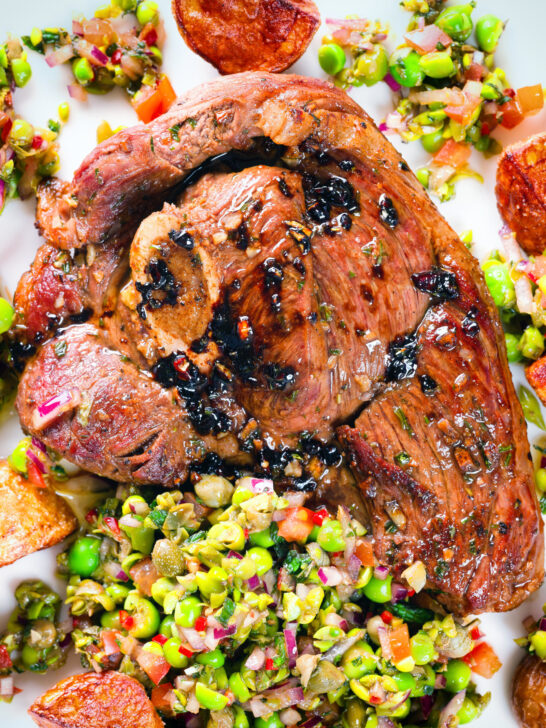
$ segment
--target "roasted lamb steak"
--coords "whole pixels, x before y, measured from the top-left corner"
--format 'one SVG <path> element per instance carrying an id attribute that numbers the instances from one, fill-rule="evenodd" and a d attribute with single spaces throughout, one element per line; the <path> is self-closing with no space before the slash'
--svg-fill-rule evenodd
<path id="1" fill-rule="evenodd" d="M 53 183 L 42 189 L 37 222 L 46 241 L 16 292 L 20 349 L 37 349 L 24 371 L 16 404 L 24 429 L 84 468 L 117 480 L 170 485 L 183 481 L 191 465 L 210 456 L 269 469 L 283 467 L 289 487 L 318 491 L 323 499 L 343 499 L 366 513 L 374 534 L 376 556 L 398 573 L 418 558 L 427 568 L 428 586 L 441 602 L 457 613 L 512 609 L 541 584 L 543 573 L 543 538 L 524 421 L 509 374 L 500 323 L 475 260 L 440 215 L 407 166 L 365 113 L 340 90 L 313 79 L 248 72 L 217 81 L 183 96 L 168 113 L 148 125 L 125 130 L 100 145 L 86 158 L 70 184 Z M 53 419 L 39 414 L 60 391 L 74 395 Z M 353 489 L 334 442 L 337 432 L 358 487 Z M 306 456 L 294 471 L 293 456 Z"/>

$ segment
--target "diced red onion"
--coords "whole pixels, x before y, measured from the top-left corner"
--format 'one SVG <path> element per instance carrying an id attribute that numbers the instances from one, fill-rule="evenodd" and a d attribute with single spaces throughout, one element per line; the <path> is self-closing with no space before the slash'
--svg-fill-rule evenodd
<path id="1" fill-rule="evenodd" d="M 524 619 L 522 623 L 524 628 L 527 633 L 534 631 L 535 627 L 535 620 L 533 616 L 529 615 Z"/>
<path id="2" fill-rule="evenodd" d="M 107 55 L 96 46 L 94 44 L 91 49 L 91 54 L 94 59 L 98 63 L 102 66 L 106 66 L 108 64 L 109 60 Z"/>
<path id="3" fill-rule="evenodd" d="M 339 614 L 333 612 L 326 615 L 324 619 L 324 624 L 328 626 L 334 626 L 338 627 L 344 631 L 347 627 L 347 621 L 344 617 Z"/>
<path id="4" fill-rule="evenodd" d="M 26 457 L 30 459 L 38 469 L 40 473 L 44 474 L 46 472 L 46 468 L 44 464 L 38 456 L 34 452 L 30 447 L 26 451 Z"/>
<path id="5" fill-rule="evenodd" d="M 441 673 L 436 675 L 434 686 L 435 689 L 441 689 L 445 688 L 447 682 L 446 678 L 444 674 Z"/>
<path id="6" fill-rule="evenodd" d="M 381 122 L 378 127 L 380 132 L 384 133 L 385 132 L 388 130 L 388 127 L 386 123 L 385 122 Z"/>
<path id="7" fill-rule="evenodd" d="M 118 522 L 120 526 L 139 528 L 143 523 L 133 516 L 134 515 L 130 513 L 124 515 L 120 518 Z"/>
<path id="8" fill-rule="evenodd" d="M 14 692 L 14 684 L 13 677 L 9 676 L 7 677 L 0 678 L 0 694 L 4 697 L 9 697 L 13 696 Z"/>
<path id="9" fill-rule="evenodd" d="M 327 18 L 325 21 L 327 25 L 348 28 L 355 30 L 366 30 L 369 25 L 369 21 L 363 18 L 346 19 L 348 18 L 341 19 Z"/>
<path id="10" fill-rule="evenodd" d="M 0 212 L 3 208 L 5 200 L 5 196 L 6 186 L 4 180 L 0 180 Z"/>
<path id="11" fill-rule="evenodd" d="M 509 262 L 516 263 L 524 259 L 524 253 L 518 244 L 514 235 L 511 231 L 505 234 L 499 233 L 505 254 Z"/>
<path id="12" fill-rule="evenodd" d="M 452 724 L 452 719 L 457 715 L 463 704 L 465 697 L 466 691 L 462 690 L 455 695 L 447 704 L 443 709 L 439 715 L 438 728 L 449 728 Z"/>
<path id="13" fill-rule="evenodd" d="M 393 92 L 397 92 L 401 90 L 401 86 L 394 78 L 390 73 L 387 73 L 383 80 L 389 87 Z"/>
<path id="14" fill-rule="evenodd" d="M 255 494 L 268 493 L 274 493 L 274 488 L 273 481 L 269 479 L 249 477 L 246 477 L 240 481 L 239 484 L 244 480 L 244 486 L 249 487 Z"/>
<path id="15" fill-rule="evenodd" d="M 265 573 L 262 578 L 262 582 L 265 590 L 267 594 L 272 595 L 276 585 L 276 576 L 273 570 L 271 569 Z"/>
<path id="16" fill-rule="evenodd" d="M 395 723 L 389 718 L 385 716 L 380 716 L 378 717 L 377 726 L 379 728 L 396 728 Z"/>
<path id="17" fill-rule="evenodd" d="M 45 445 L 38 439 L 34 437 L 32 437 L 31 442 L 33 447 L 37 448 L 39 450 L 43 453 L 46 454 L 47 450 Z"/>
<path id="18" fill-rule="evenodd" d="M 520 313 L 532 314 L 533 310 L 533 296 L 531 283 L 527 277 L 521 275 L 514 283 L 517 306 Z"/>
<path id="19" fill-rule="evenodd" d="M 371 702 L 376 705 L 383 703 L 386 699 L 386 692 L 382 684 L 377 680 L 370 686 L 369 690 Z"/>
<path id="20" fill-rule="evenodd" d="M 374 574 L 375 578 L 376 578 L 383 581 L 384 579 L 385 581 L 389 574 L 389 568 L 385 566 L 379 565 L 374 568 Z"/>
<path id="21" fill-rule="evenodd" d="M 538 629 L 541 631 L 546 631 L 546 617 L 542 617 L 539 623 Z"/>
<path id="22" fill-rule="evenodd" d="M 323 584 L 327 586 L 338 586 L 342 581 L 342 576 L 339 570 L 335 567 L 320 567 L 317 572 L 317 574 Z"/>
<path id="23" fill-rule="evenodd" d="M 385 625 L 380 624 L 377 628 L 377 632 L 379 641 L 381 646 L 383 658 L 387 660 L 391 659 L 392 655 L 390 642 L 389 631 Z"/>
<path id="24" fill-rule="evenodd" d="M 187 628 L 179 627 L 179 631 L 183 634 L 183 636 L 193 650 L 199 651 L 203 651 L 206 645 L 203 638 L 195 629 L 191 628 Z"/>
<path id="25" fill-rule="evenodd" d="M 427 720 L 431 713 L 434 705 L 434 695 L 426 695 L 420 698 L 420 703 L 421 711 L 425 720 Z"/>
<path id="26" fill-rule="evenodd" d="M 279 717 L 285 726 L 293 726 L 298 724 L 301 719 L 301 715 L 294 708 L 288 708 L 283 710 L 279 713 Z"/>
<path id="27" fill-rule="evenodd" d="M 262 668 L 265 663 L 265 654 L 264 650 L 259 647 L 255 647 L 248 657 L 245 662 L 245 666 L 250 670 L 258 670 Z"/>
<path id="28" fill-rule="evenodd" d="M 82 101 L 87 101 L 87 92 L 82 86 L 77 83 L 73 83 L 68 85 L 67 87 L 69 95 L 71 98 Z"/>
<path id="29" fill-rule="evenodd" d="M 68 43 L 51 52 L 50 52 L 45 55 L 45 60 L 49 67 L 54 67 L 58 65 L 62 64 L 71 59 L 75 54 L 73 47 L 71 43 Z"/>
<path id="30" fill-rule="evenodd" d="M 121 568 L 120 564 L 116 561 L 111 560 L 105 562 L 103 567 L 105 572 L 110 576 L 115 579 L 126 582 L 129 578 L 125 571 Z"/>
<path id="31" fill-rule="evenodd" d="M 228 626 L 224 628 L 214 628 L 213 634 L 215 639 L 220 640 L 225 638 L 231 636 L 236 633 L 237 628 L 235 624 Z"/>
<path id="32" fill-rule="evenodd" d="M 304 492 L 300 492 L 288 491 L 283 494 L 285 499 L 288 501 L 289 507 L 298 507 L 302 506 L 305 502 L 307 498 L 307 494 Z"/>
<path id="33" fill-rule="evenodd" d="M 255 696 L 246 704 L 252 713 L 255 718 L 262 717 L 272 712 L 271 708 L 267 704 L 263 702 L 256 696 Z"/>
<path id="34" fill-rule="evenodd" d="M 259 588 L 259 587 L 261 583 L 259 577 L 258 578 L 257 574 L 246 580 L 246 586 L 248 590 L 253 591 L 254 591 Z"/>
<path id="35" fill-rule="evenodd" d="M 289 668 L 293 668 L 296 664 L 296 660 L 298 656 L 298 652 L 296 638 L 296 633 L 295 629 L 291 628 L 287 628 L 283 630 L 287 656 L 289 663 Z"/>
<path id="36" fill-rule="evenodd" d="M 242 554 L 238 552 L 231 550 L 230 550 L 227 555 L 228 558 L 234 558 L 240 560 L 244 559 L 243 558 Z"/>
<path id="37" fill-rule="evenodd" d="M 314 715 L 316 716 L 312 716 L 302 723 L 299 724 L 299 728 L 314 728 L 321 720 L 318 716 Z"/>
<path id="38" fill-rule="evenodd" d="M 365 634 L 365 630 L 357 630 L 353 635 L 345 637 L 332 647 L 323 655 L 323 659 L 333 661 L 341 656 L 360 640 L 364 638 Z"/>
<path id="39" fill-rule="evenodd" d="M 32 424 L 35 430 L 41 430 L 65 413 L 76 408 L 81 403 L 81 393 L 77 390 L 66 390 L 52 397 L 37 407 L 34 411 L 32 417 Z"/>
<path id="40" fill-rule="evenodd" d="M 396 603 L 404 599 L 408 596 L 408 589 L 404 586 L 394 581 L 391 588 L 392 592 L 392 602 Z"/>
<path id="41" fill-rule="evenodd" d="M 361 562 L 359 558 L 354 553 L 349 556 L 347 563 L 347 571 L 351 580 L 356 581 L 359 575 L 361 566 Z"/>
<path id="42" fill-rule="evenodd" d="M 83 30 L 83 26 L 81 22 L 77 20 L 73 20 L 72 23 L 72 33 L 81 37 L 83 37 L 84 32 Z"/>
<path id="43" fill-rule="evenodd" d="M 272 516 L 272 520 L 275 522 L 279 522 L 286 519 L 287 515 L 285 510 L 277 510 L 273 512 Z"/>
<path id="44" fill-rule="evenodd" d="M 148 512 L 149 509 L 147 503 L 140 501 L 134 501 L 130 502 L 130 511 L 137 515 L 143 515 Z"/>

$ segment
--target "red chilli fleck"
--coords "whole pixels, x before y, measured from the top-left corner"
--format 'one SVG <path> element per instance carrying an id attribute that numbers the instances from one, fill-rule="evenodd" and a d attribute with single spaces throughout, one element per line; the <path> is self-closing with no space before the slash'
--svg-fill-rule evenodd
<path id="1" fill-rule="evenodd" d="M 168 638 L 165 635 L 161 634 L 156 634 L 152 639 L 152 641 L 157 643 L 161 645 L 165 644 Z"/>
<path id="2" fill-rule="evenodd" d="M 196 619 L 195 626 L 196 631 L 201 632 L 205 631 L 207 626 L 207 619 L 205 616 L 201 616 Z"/>

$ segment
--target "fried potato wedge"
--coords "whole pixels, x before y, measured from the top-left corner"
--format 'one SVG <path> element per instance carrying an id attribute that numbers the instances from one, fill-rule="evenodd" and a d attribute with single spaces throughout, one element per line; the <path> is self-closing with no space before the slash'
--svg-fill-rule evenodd
<path id="1" fill-rule="evenodd" d="M 38 488 L 12 470 L 7 461 L 0 459 L 0 501 L 2 505 L 2 517 L 0 521 L 0 566 L 4 566 L 38 550 L 49 547 L 61 541 L 76 529 L 77 521 L 67 503 L 49 488 Z"/>
<path id="2" fill-rule="evenodd" d="M 514 677 L 512 697 L 512 703 L 519 722 L 522 728 L 544 728 L 546 724 L 546 662 L 534 655 L 529 654 L 522 661 L 518 667 Z"/>
<path id="3" fill-rule="evenodd" d="M 132 677 L 112 671 L 98 674 L 92 672 L 69 677 L 61 681 L 37 700 L 29 709 L 29 714 L 38 726 L 46 728 L 160 728 L 164 725 L 140 683 Z"/>
<path id="4" fill-rule="evenodd" d="M 518 242 L 528 254 L 541 254 L 546 248 L 546 133 L 542 133 L 506 148 L 498 164 L 496 191 L 498 208 L 501 216 L 516 236 Z"/>
<path id="5" fill-rule="evenodd" d="M 527 380 L 543 404 L 546 404 L 546 355 L 545 355 L 526 367 L 525 372 Z"/>
<path id="6" fill-rule="evenodd" d="M 172 10 L 180 32 L 189 47 L 217 68 L 220 73 L 225 74 L 256 70 L 261 71 L 282 72 L 298 60 L 307 48 L 320 23 L 319 12 L 313 0 L 172 0 Z"/>

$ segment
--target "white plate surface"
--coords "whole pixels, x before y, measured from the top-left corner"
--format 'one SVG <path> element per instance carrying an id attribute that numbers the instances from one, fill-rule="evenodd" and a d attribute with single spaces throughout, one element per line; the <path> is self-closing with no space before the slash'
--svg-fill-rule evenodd
<path id="1" fill-rule="evenodd" d="M 540 82 L 546 85 L 546 2 L 540 0 L 479 0 L 475 18 L 490 11 L 509 22 L 496 57 L 514 87 Z M 518 728 L 509 703 L 511 680 L 516 665 L 523 653 L 512 641 L 522 632 L 521 621 L 529 614 L 538 615 L 546 598 L 545 585 L 519 609 L 511 613 L 485 616 L 482 621 L 487 635 L 503 662 L 503 667 L 492 680 L 478 680 L 481 690 L 491 690 L 492 702 L 479 721 L 471 724 L 477 728 Z M 496 208 L 494 193 L 495 160 L 485 161 L 474 152 L 473 166 L 484 175 L 483 186 L 472 180 L 460 182 L 454 200 L 440 206 L 441 211 L 458 233 L 472 228 L 474 234 L 474 252 L 481 258 L 498 245 L 498 233 L 501 223 Z M 68 179 L 96 142 L 96 127 L 104 119 L 113 126 L 135 124 L 136 117 L 128 101 L 118 92 L 102 97 L 90 97 L 86 103 L 70 101 L 70 122 L 63 129 L 60 139 L 62 166 L 60 175 Z M 13 292 L 19 276 L 28 267 L 40 242 L 34 226 L 34 202 L 9 201 L 0 219 L 0 289 L 4 294 Z M 0 0 L 0 36 L 28 34 L 33 27 L 70 26 L 74 15 L 81 11 L 89 18 L 101 0 Z M 57 118 L 57 106 L 68 99 L 66 86 L 71 76 L 67 67 L 49 69 L 40 55 L 29 53 L 33 69 L 32 81 L 14 94 L 17 112 L 37 125 L 46 125 L 48 118 Z M 163 66 L 178 94 L 217 76 L 215 69 L 189 50 L 179 36 L 171 16 L 169 0 L 158 0 L 168 29 Z M 22 579 L 39 577 L 62 589 L 55 577 L 55 557 L 58 547 L 28 557 L 0 570 L 0 625 L 4 625 L 13 606 L 13 590 Z M 397 0 L 316 0 L 323 18 L 355 14 L 389 21 L 392 29 L 391 42 L 399 42 L 409 15 L 401 10 Z M 78 660 L 74 658 L 61 671 L 40 676 L 26 675 L 16 678 L 23 691 L 10 705 L 0 704 L 0 727 L 5 728 L 31 728 L 34 724 L 25 712 L 31 702 L 57 680 L 78 669 Z M 384 83 L 372 88 L 353 89 L 352 95 L 379 122 L 391 108 L 390 93 Z M 498 137 L 506 143 L 525 138 L 534 132 L 546 130 L 546 115 L 544 111 L 510 132 L 499 132 Z M 321 28 L 306 54 L 293 68 L 296 73 L 324 77 L 317 61 L 317 49 L 325 29 Z M 0 424 L 0 456 L 7 456 L 21 435 L 16 416 Z M 424 162 L 425 156 L 419 144 L 403 145 L 395 142 L 414 169 Z M 530 443 L 537 442 L 539 431 L 530 426 Z M 523 378 L 521 366 L 513 368 L 515 380 Z"/>

